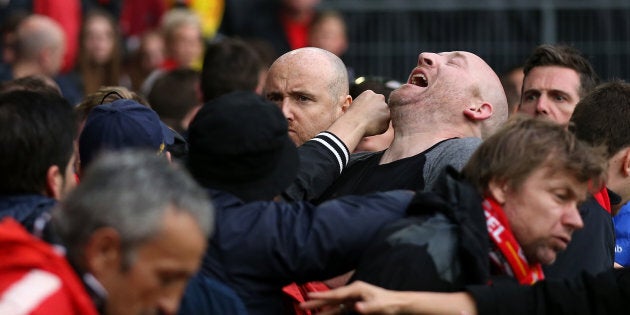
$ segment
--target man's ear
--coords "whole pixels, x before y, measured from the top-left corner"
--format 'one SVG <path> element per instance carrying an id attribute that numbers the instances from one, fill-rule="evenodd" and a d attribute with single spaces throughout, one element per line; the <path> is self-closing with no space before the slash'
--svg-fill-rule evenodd
<path id="1" fill-rule="evenodd" d="M 348 95 L 346 95 L 343 102 L 341 109 L 344 114 L 348 109 L 352 102 L 353 101 L 352 96 Z"/>
<path id="2" fill-rule="evenodd" d="M 112 270 L 118 270 L 116 269 L 112 269 L 113 266 L 121 266 L 122 260 L 122 251 L 120 235 L 116 230 L 110 227 L 98 228 L 94 233 L 92 233 L 84 246 L 84 267 L 97 278 L 100 278 L 104 276 Z"/>
<path id="3" fill-rule="evenodd" d="M 488 191 L 487 193 L 496 200 L 499 204 L 503 205 L 506 201 L 507 194 L 509 187 L 506 181 L 500 182 L 496 180 L 492 179 L 488 184 Z"/>
<path id="4" fill-rule="evenodd" d="M 463 114 L 469 119 L 475 121 L 477 120 L 482 121 L 491 117 L 493 113 L 493 107 L 490 103 L 486 102 L 476 103 L 471 104 L 464 110 Z"/>
<path id="5" fill-rule="evenodd" d="M 626 177 L 630 177 L 630 147 L 629 147 L 622 149 L 623 151 L 621 158 L 621 167 L 620 171 L 623 176 Z"/>
<path id="6" fill-rule="evenodd" d="M 63 187 L 63 175 L 57 165 L 53 165 L 48 168 L 46 175 L 46 190 L 45 194 L 49 197 L 58 200 L 60 200 Z"/>

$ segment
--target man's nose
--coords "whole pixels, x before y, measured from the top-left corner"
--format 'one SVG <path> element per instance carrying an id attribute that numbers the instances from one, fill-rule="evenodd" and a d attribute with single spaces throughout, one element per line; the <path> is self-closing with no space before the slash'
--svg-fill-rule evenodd
<path id="1" fill-rule="evenodd" d="M 572 203 L 567 210 L 567 212 L 564 217 L 564 224 L 571 227 L 574 230 L 578 230 L 583 228 L 584 224 L 580 213 L 579 212 L 577 203 Z"/>
<path id="2" fill-rule="evenodd" d="M 419 55 L 418 61 L 418 65 L 426 65 L 430 67 L 434 66 L 436 63 L 438 57 L 440 56 L 434 53 L 426 52 L 424 52 Z"/>
<path id="3" fill-rule="evenodd" d="M 544 96 L 540 96 L 537 101 L 536 106 L 536 113 L 539 114 L 548 115 L 549 113 L 549 102 L 548 98 Z"/>
<path id="4" fill-rule="evenodd" d="M 289 99 L 290 98 L 284 98 L 280 104 L 280 108 L 283 114 L 287 120 L 293 120 L 293 112 L 291 103 Z"/>

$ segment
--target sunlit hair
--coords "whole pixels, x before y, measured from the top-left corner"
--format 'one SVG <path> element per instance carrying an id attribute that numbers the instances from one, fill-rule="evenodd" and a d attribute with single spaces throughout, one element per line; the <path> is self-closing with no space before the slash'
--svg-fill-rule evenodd
<path id="1" fill-rule="evenodd" d="M 93 108 L 99 105 L 113 102 L 120 99 L 130 99 L 148 107 L 150 107 L 148 101 L 140 95 L 122 86 L 104 86 L 95 92 L 86 96 L 80 104 L 75 107 L 78 122 L 80 123 L 86 120 L 88 115 Z"/>
<path id="2" fill-rule="evenodd" d="M 491 181 L 505 182 L 513 189 L 519 189 L 523 183 L 536 169 L 544 166 L 559 172 L 564 172 L 575 177 L 578 182 L 583 183 L 591 181 L 591 187 L 597 190 L 604 184 L 606 173 L 607 161 L 603 147 L 593 147 L 577 139 L 575 135 L 567 130 L 561 125 L 554 122 L 517 115 L 509 120 L 506 124 L 493 135 L 486 139 L 475 152 L 463 170 L 465 177 L 474 184 L 480 193 L 486 194 Z"/>

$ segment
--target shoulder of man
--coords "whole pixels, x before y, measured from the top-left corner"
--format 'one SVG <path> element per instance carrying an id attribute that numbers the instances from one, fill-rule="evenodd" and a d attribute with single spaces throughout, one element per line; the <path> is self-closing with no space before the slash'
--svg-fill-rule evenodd
<path id="1" fill-rule="evenodd" d="M 11 219 L 5 219 L 0 224 L 0 245 L 3 249 L 0 255 L 0 297 L 0 314 L 50 314 L 51 309 L 60 314 L 79 314 L 96 315 L 97 312 L 82 284 L 75 272 L 63 256 L 56 251 L 51 246 L 29 234 L 20 224 Z"/>

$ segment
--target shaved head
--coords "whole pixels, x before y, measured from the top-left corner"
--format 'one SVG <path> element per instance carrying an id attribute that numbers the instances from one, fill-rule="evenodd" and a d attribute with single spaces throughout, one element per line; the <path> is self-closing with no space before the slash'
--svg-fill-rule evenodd
<path id="1" fill-rule="evenodd" d="M 314 47 L 307 47 L 294 50 L 287 53 L 278 58 L 271 66 L 270 73 L 276 65 L 276 67 L 290 65 L 296 67 L 316 69 L 320 70 L 322 75 L 321 79 L 326 81 L 332 97 L 336 98 L 349 94 L 349 81 L 346 66 L 340 58 L 334 54 L 326 50 Z"/>
<path id="2" fill-rule="evenodd" d="M 37 55 L 38 52 L 45 48 L 59 48 L 65 46 L 65 37 L 62 29 L 58 23 L 47 16 L 39 15 L 30 15 L 19 25 L 17 35 L 18 40 L 17 44 L 18 54 L 18 58 L 31 58 Z"/>
<path id="3" fill-rule="evenodd" d="M 278 58 L 270 67 L 263 91 L 265 97 L 280 107 L 289 123 L 289 135 L 296 144 L 300 145 L 326 129 L 338 118 L 342 115 L 350 104 L 352 98 L 349 94 L 349 86 L 347 70 L 341 59 L 332 53 L 319 48 L 308 47 L 291 51 Z"/>

